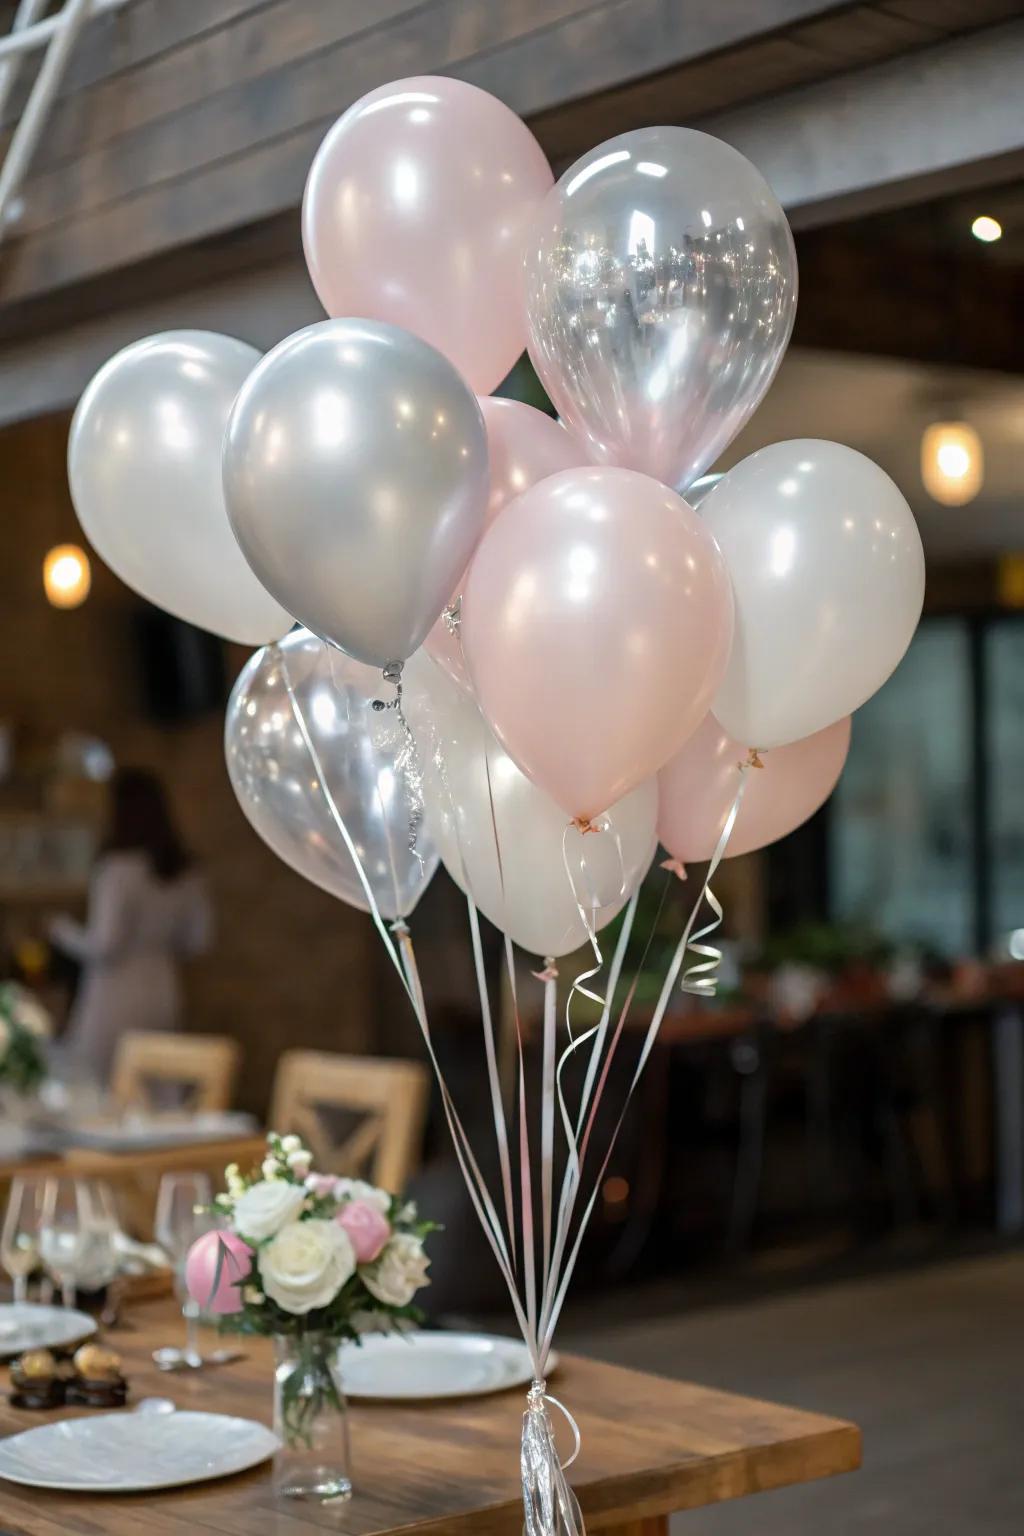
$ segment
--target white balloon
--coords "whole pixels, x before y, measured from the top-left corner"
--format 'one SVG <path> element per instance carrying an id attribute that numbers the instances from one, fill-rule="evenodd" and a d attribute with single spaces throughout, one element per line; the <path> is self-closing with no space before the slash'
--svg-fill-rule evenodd
<path id="1" fill-rule="evenodd" d="M 711 711 L 730 735 L 754 748 L 771 748 L 808 737 L 854 711 L 885 682 L 903 656 L 916 629 L 923 603 L 925 570 L 920 534 L 906 499 L 885 472 L 859 452 L 833 442 L 809 439 L 777 443 L 754 453 L 725 474 L 704 499 L 700 512 L 721 547 L 734 586 L 735 636 L 729 664 Z"/>
<path id="2" fill-rule="evenodd" d="M 184 330 L 158 334 L 133 343 L 109 359 L 89 383 L 74 414 L 69 438 L 68 467 L 71 494 L 81 526 L 96 552 L 120 578 L 142 596 L 176 616 L 231 640 L 254 646 L 282 637 L 294 620 L 263 587 L 244 558 L 228 522 L 222 484 L 221 460 L 224 429 L 237 392 L 260 358 L 259 351 L 241 341 L 214 333 Z"/>
<path id="3" fill-rule="evenodd" d="M 645 781 L 613 806 L 606 817 L 611 832 L 580 834 L 554 800 L 524 776 L 501 747 L 471 697 L 458 687 L 421 649 L 406 664 L 404 702 L 423 763 L 426 824 L 448 872 L 489 920 L 530 953 L 557 958 L 584 945 L 588 933 L 578 911 L 573 886 L 600 929 L 613 919 L 647 872 L 656 848 L 657 780 Z M 500 864 L 495 845 L 495 826 L 500 847 Z"/>

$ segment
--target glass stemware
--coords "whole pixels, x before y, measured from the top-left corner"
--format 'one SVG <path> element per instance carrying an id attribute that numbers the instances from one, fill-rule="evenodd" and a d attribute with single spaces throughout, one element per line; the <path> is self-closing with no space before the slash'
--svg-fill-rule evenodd
<path id="1" fill-rule="evenodd" d="M 212 1199 L 211 1185 L 207 1175 L 176 1173 L 162 1176 L 158 1192 L 155 1222 L 155 1234 L 157 1241 L 171 1260 L 174 1268 L 176 1293 L 181 1304 L 186 1327 L 184 1358 L 187 1365 L 201 1366 L 202 1358 L 198 1343 L 199 1306 L 189 1297 L 185 1283 L 185 1264 L 189 1250 L 194 1241 L 213 1226 L 213 1218 L 208 1209 Z"/>
<path id="2" fill-rule="evenodd" d="M 86 1231 L 78 1269 L 77 1282 L 80 1289 L 95 1292 L 109 1286 L 117 1276 L 120 1265 L 118 1242 L 121 1230 L 116 1203 L 110 1185 L 100 1180 L 87 1180 L 82 1183 L 82 1207 Z"/>
<path id="3" fill-rule="evenodd" d="M 28 1279 L 40 1261 L 39 1246 L 43 1204 L 43 1187 L 39 1179 L 20 1177 L 13 1178 L 0 1235 L 0 1262 L 12 1281 L 14 1301 L 21 1304 L 28 1300 Z"/>
<path id="4" fill-rule="evenodd" d="M 88 1237 L 88 1215 L 85 1190 L 81 1180 L 57 1176 L 46 1179 L 43 1192 L 42 1214 L 39 1231 L 39 1251 L 42 1261 L 60 1288 L 63 1305 L 68 1309 L 74 1306 L 79 1268 Z"/>

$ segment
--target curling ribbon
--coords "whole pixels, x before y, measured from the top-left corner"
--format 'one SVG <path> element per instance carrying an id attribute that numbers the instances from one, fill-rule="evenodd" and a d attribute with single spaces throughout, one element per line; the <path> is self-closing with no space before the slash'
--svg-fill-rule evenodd
<path id="1" fill-rule="evenodd" d="M 763 768 L 763 762 L 756 749 L 751 749 L 748 758 L 737 766 L 740 774 L 740 783 L 706 876 L 702 894 L 713 914 L 711 922 L 693 934 L 689 942 L 689 953 L 703 957 L 699 963 L 689 966 L 684 973 L 680 982 L 680 989 L 687 994 L 711 998 L 717 994 L 718 969 L 722 959 L 722 951 L 716 947 L 702 942 L 721 925 L 724 915 L 723 909 L 711 887 L 710 882 L 725 852 L 741 807 L 749 770 Z"/>
<path id="2" fill-rule="evenodd" d="M 549 1395 L 544 1381 L 537 1379 L 531 1385 L 523 1418 L 521 1462 L 525 1536 L 586 1536 L 578 1502 L 565 1474 L 579 1454 L 581 1441 L 578 1425 L 572 1415 L 559 1400 Z M 555 1445 L 549 1405 L 559 1409 L 573 1433 L 574 1449 L 565 1463 L 561 1462 Z"/>
<path id="3" fill-rule="evenodd" d="M 703 884 L 672 958 L 623 1103 L 610 1138 L 597 1177 L 563 1266 L 561 1243 L 557 1247 L 552 1279 L 552 1291 L 542 1310 L 540 1325 L 540 1356 L 546 1359 L 576 1263 L 583 1238 L 620 1130 L 636 1087 L 648 1060 L 686 956 L 693 946 L 693 929 L 703 901 L 708 897 L 716 914 L 714 922 L 698 933 L 697 938 L 705 937 L 721 922 L 722 906 L 711 896 L 710 883 L 723 858 L 741 807 L 749 769 L 761 766 L 756 753 L 752 752 L 747 761 L 738 765 L 740 776 L 738 789 L 707 870 Z M 571 1142 L 569 1163 L 575 1177 L 564 1228 L 558 1236 L 566 1241 L 580 1179 L 582 1161 L 577 1142 Z M 714 976 L 706 976 L 693 987 L 695 991 L 713 995 Z M 707 968 L 700 965 L 685 973 L 690 976 Z M 711 965 L 713 971 L 718 962 L 717 951 Z"/>

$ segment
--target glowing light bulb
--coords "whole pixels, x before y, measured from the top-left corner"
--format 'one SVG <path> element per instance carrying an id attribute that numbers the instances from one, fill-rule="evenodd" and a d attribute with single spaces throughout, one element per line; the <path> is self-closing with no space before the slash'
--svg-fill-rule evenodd
<path id="1" fill-rule="evenodd" d="M 961 506 L 973 500 L 982 488 L 984 468 L 982 443 L 974 428 L 963 422 L 937 422 L 926 428 L 921 442 L 921 474 L 925 489 L 935 501 L 948 506 Z"/>
<path id="2" fill-rule="evenodd" d="M 975 238 L 985 243 L 991 243 L 1000 239 L 1003 232 L 1002 227 L 998 220 L 990 216 L 981 215 L 972 220 L 971 231 Z"/>
<path id="3" fill-rule="evenodd" d="M 85 601 L 91 586 L 91 572 L 88 558 L 84 551 L 75 545 L 57 545 L 47 553 L 43 563 L 43 581 L 46 597 L 52 606 L 62 609 L 75 608 Z"/>

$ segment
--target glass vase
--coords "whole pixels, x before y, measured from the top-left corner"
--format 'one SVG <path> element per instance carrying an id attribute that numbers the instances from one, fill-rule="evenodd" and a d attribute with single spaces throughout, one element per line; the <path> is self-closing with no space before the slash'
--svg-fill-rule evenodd
<path id="1" fill-rule="evenodd" d="M 275 1336 L 275 1365 L 274 1428 L 281 1442 L 274 1464 L 275 1493 L 284 1497 L 317 1500 L 349 1498 L 352 1491 L 347 1409 L 342 1385 L 337 1339 L 316 1331 L 289 1336 Z"/>

